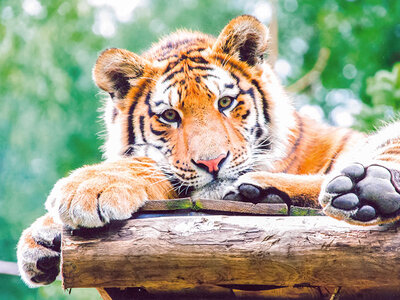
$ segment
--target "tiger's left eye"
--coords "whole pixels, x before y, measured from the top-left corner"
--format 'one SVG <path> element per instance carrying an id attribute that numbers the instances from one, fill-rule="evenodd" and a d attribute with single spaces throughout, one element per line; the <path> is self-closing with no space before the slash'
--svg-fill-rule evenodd
<path id="1" fill-rule="evenodd" d="M 221 98 L 218 101 L 218 107 L 220 111 L 226 110 L 227 109 L 231 107 L 234 102 L 234 99 L 231 97 L 226 96 Z"/>
<path id="2" fill-rule="evenodd" d="M 176 123 L 180 122 L 180 118 L 179 114 L 176 110 L 172 109 L 167 109 L 161 114 L 161 118 L 165 121 L 169 123 Z"/>

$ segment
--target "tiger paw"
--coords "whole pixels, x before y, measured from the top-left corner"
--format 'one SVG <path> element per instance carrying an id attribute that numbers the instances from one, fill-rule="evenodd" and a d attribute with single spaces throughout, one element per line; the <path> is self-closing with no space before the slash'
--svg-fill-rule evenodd
<path id="1" fill-rule="evenodd" d="M 54 281 L 59 273 L 61 237 L 61 226 L 53 224 L 47 215 L 39 219 L 29 228 L 24 231 L 19 241 L 17 249 L 18 265 L 21 276 L 24 281 L 28 286 L 33 287 L 50 284 Z"/>
<path id="2" fill-rule="evenodd" d="M 113 220 L 122 220 L 130 218 L 145 202 L 148 197 L 146 189 L 146 182 L 139 177 L 137 177 L 128 169 L 121 168 L 112 163 L 105 163 L 97 165 L 90 166 L 79 169 L 75 171 L 69 176 L 61 180 L 55 185 L 46 202 L 46 207 L 54 216 L 58 216 L 62 223 L 72 228 L 87 227 L 85 228 L 101 227 Z"/>
<path id="3" fill-rule="evenodd" d="M 326 214 L 336 218 L 341 219 L 353 224 L 370 225 L 391 222 L 400 218 L 400 172 L 396 170 L 392 170 L 377 164 L 373 164 L 366 167 L 358 163 L 350 165 L 342 170 L 340 174 L 323 185 L 319 200 Z"/>
<path id="4" fill-rule="evenodd" d="M 250 202 L 255 204 L 260 203 L 281 203 L 289 201 L 289 197 L 284 193 L 275 188 L 271 187 L 262 187 L 255 182 L 250 178 L 248 178 L 249 174 L 244 174 L 234 185 L 234 186 L 227 189 L 223 197 L 224 200 Z"/>

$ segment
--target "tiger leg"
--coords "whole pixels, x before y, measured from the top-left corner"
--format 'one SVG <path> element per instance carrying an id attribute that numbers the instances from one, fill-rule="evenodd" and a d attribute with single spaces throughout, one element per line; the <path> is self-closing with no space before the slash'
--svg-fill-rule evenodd
<path id="1" fill-rule="evenodd" d="M 46 209 L 63 224 L 73 228 L 87 227 L 85 228 L 101 227 L 113 220 L 122 220 L 130 218 L 146 201 L 151 200 L 176 198 L 176 194 L 166 175 L 159 169 L 155 162 L 147 158 L 125 158 L 115 161 L 106 162 L 81 168 L 74 171 L 69 176 L 58 181 L 51 192 L 46 202 Z"/>
<path id="2" fill-rule="evenodd" d="M 386 223 L 390 223 L 396 220 L 400 219 L 400 123 L 394 123 L 377 132 L 375 135 L 369 137 L 366 143 L 360 148 L 355 148 L 353 153 L 350 153 L 337 162 L 337 166 L 327 177 L 322 186 L 319 202 L 323 207 L 326 214 L 338 219 L 346 221 L 353 224 L 366 225 L 372 225 Z"/>
<path id="3" fill-rule="evenodd" d="M 33 287 L 48 284 L 54 281 L 59 272 L 61 235 L 62 225 L 54 222 L 54 220 L 50 214 L 46 214 L 38 219 L 28 228 L 23 232 L 19 241 L 17 248 L 18 267 L 23 280 L 28 286 Z"/>
<path id="4" fill-rule="evenodd" d="M 225 200 L 243 201 L 257 203 L 265 201 L 269 203 L 272 198 L 269 197 L 272 195 L 276 195 L 289 204 L 299 206 L 318 207 L 318 197 L 322 183 L 325 177 L 322 175 L 297 175 L 282 173 L 273 173 L 262 171 L 250 172 L 243 175 L 234 183 L 233 187 L 228 188 L 225 192 L 224 197 Z"/>
<path id="5" fill-rule="evenodd" d="M 130 218 L 147 200 L 167 199 L 176 197 L 173 187 L 166 177 L 153 161 L 147 158 L 124 158 L 117 161 L 107 162 L 81 168 L 72 172 L 69 176 L 58 181 L 46 201 L 46 207 L 49 213 L 40 218 L 24 231 L 20 239 L 17 252 L 19 269 L 23 280 L 31 287 L 48 284 L 54 281 L 59 272 L 60 252 L 60 233 L 63 224 L 71 228 L 90 227 L 100 227 L 108 223 L 112 220 L 121 220 Z"/>

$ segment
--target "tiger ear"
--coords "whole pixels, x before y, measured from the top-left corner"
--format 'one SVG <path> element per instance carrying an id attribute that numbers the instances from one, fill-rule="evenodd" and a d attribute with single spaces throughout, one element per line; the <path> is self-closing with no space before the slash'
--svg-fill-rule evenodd
<path id="1" fill-rule="evenodd" d="M 128 93 L 130 88 L 134 83 L 134 81 L 140 78 L 143 74 L 144 70 L 149 64 L 146 60 L 135 54 L 129 51 L 122 49 L 111 48 L 102 52 L 97 60 L 93 70 L 93 78 L 98 87 L 109 93 L 112 98 L 123 99 Z"/>
<path id="2" fill-rule="evenodd" d="M 266 52 L 269 33 L 267 27 L 254 17 L 249 15 L 242 15 L 230 21 L 222 31 L 216 41 L 213 47 L 213 51 L 220 52 L 236 57 L 240 60 L 243 61 L 252 66 L 262 63 L 264 53 Z"/>

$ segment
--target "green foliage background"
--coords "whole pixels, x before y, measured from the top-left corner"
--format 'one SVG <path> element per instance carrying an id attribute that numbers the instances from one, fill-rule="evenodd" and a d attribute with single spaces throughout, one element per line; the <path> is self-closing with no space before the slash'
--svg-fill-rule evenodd
<path id="1" fill-rule="evenodd" d="M 95 134 L 102 131 L 98 110 L 101 105 L 98 90 L 91 81 L 91 69 L 99 53 L 107 47 L 118 47 L 140 52 L 148 47 L 161 36 L 181 27 L 204 31 L 216 35 L 231 18 L 244 13 L 257 14 L 268 8 L 269 1 L 158 0 L 141 2 L 128 21 L 119 22 L 112 8 L 106 5 L 92 5 L 97 1 L 59 0 L 38 0 L 41 8 L 37 14 L 29 13 L 28 4 L 37 3 L 37 0 L 0 0 L 0 260 L 16 261 L 15 248 L 21 231 L 45 212 L 43 204 L 53 184 L 76 167 L 101 161 L 101 155 L 98 149 L 102 140 Z M 317 0 L 277 0 L 279 28 L 279 60 L 291 69 L 282 79 L 285 84 L 291 84 L 308 72 L 317 60 L 319 50 L 324 47 L 330 49 L 331 56 L 321 77 L 297 97 L 298 106 L 319 106 L 326 122 L 337 123 L 334 110 L 340 108 L 355 118 L 354 127 L 367 131 L 379 124 L 379 120 L 389 120 L 400 110 L 400 65 L 395 63 L 400 61 L 400 2 L 388 0 L 321 1 Z M 99 299 L 97 292 L 90 290 L 73 290 L 71 295 L 62 291 L 58 283 L 39 289 L 28 289 L 19 278 L 0 274 L 0 299 Z M 116 27 L 115 35 L 107 37 L 97 33 L 96 24 L 100 15 L 105 12 L 110 16 Z M 354 104 L 360 109 L 354 111 Z"/>

